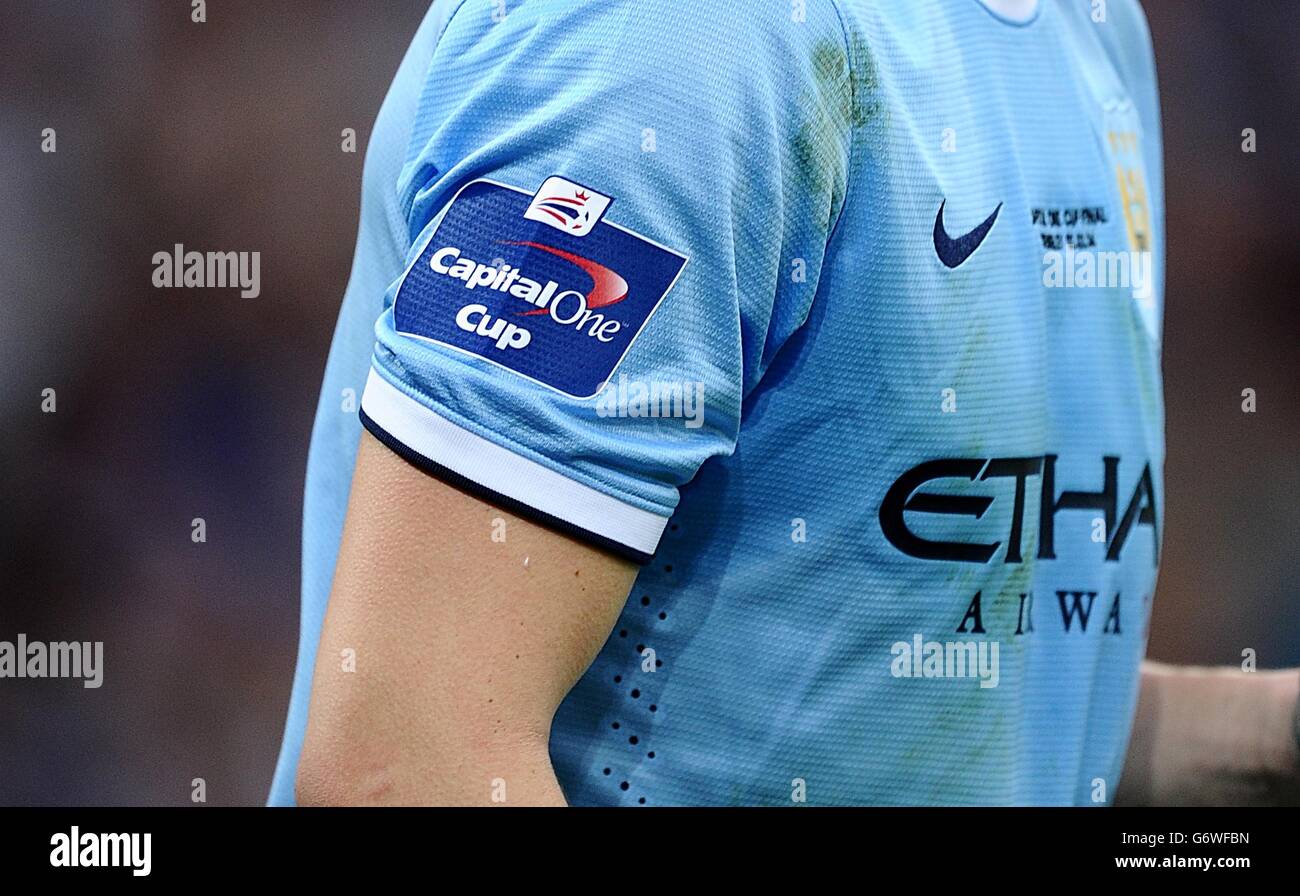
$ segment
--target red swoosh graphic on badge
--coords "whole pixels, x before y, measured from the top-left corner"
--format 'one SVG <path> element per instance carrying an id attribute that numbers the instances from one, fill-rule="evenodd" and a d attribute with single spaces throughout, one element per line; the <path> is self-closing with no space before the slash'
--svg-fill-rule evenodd
<path id="1" fill-rule="evenodd" d="M 544 244 L 528 241 L 502 241 L 506 244 L 525 246 L 543 251 L 561 258 L 584 270 L 593 279 L 593 287 L 587 296 L 587 305 L 589 309 L 596 309 L 617 303 L 625 299 L 628 293 L 628 285 L 625 279 L 615 271 L 584 257 Z M 523 316 L 547 313 L 547 309 L 541 308 L 532 311 L 522 312 Z"/>

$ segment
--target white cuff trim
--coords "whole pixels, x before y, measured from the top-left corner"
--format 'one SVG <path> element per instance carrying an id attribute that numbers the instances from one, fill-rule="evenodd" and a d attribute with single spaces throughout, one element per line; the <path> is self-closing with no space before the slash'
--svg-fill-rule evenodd
<path id="1" fill-rule="evenodd" d="M 495 496 L 528 508 L 564 529 L 581 530 L 575 534 L 614 549 L 643 563 L 654 553 L 669 518 L 631 505 L 568 477 L 451 422 L 398 389 L 371 368 L 362 399 L 362 414 L 383 431 L 376 436 L 387 435 L 417 459 L 469 481 Z"/>

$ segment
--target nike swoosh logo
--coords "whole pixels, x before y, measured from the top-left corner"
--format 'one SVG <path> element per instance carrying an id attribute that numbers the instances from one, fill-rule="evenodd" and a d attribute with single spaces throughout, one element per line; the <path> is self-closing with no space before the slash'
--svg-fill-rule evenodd
<path id="1" fill-rule="evenodd" d="M 936 253 L 941 262 L 948 268 L 956 268 L 968 259 L 985 238 L 993 226 L 1002 207 L 1001 202 L 989 217 L 968 233 L 954 239 L 947 234 L 943 222 L 943 215 L 946 199 L 941 204 L 936 216 L 933 233 L 933 240 Z"/>

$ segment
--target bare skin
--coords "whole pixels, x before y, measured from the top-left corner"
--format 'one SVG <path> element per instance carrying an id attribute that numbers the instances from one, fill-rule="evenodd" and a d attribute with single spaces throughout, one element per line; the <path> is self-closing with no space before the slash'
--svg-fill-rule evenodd
<path id="1" fill-rule="evenodd" d="M 1235 669 L 1180 667 L 1148 662 L 1143 665 L 1139 705 L 1117 799 L 1118 804 L 1151 805 L 1295 805 L 1300 803 L 1300 748 L 1297 744 L 1296 714 L 1300 697 L 1300 669 L 1247 673 Z"/>
<path id="2" fill-rule="evenodd" d="M 598 652 L 617 619 L 636 574 L 635 565 L 504 512 L 416 470 L 364 432 L 355 471 L 347 519 L 315 673 L 307 733 L 297 778 L 297 796 L 301 804 L 563 805 L 564 801 L 547 753 L 553 712 Z M 343 671 L 343 650 L 355 649 L 355 672 Z M 506 541 L 492 540 L 496 520 L 504 520 Z"/>

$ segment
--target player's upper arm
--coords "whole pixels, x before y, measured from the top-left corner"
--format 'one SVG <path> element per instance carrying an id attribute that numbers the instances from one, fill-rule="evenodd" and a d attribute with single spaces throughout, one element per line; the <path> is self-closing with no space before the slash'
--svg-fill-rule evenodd
<path id="1" fill-rule="evenodd" d="M 813 303 L 831 229 L 845 198 L 853 93 L 842 28 L 830 2 L 809 2 L 805 17 L 778 3 L 702 10 L 666 0 L 528 1 L 495 22 L 486 6 L 463 4 L 438 43 L 427 74 L 398 191 L 411 240 L 408 269 L 388 291 L 361 415 L 369 435 L 361 452 L 317 670 L 304 760 L 366 741 L 351 763 L 427 776 L 438 765 L 465 763 L 465 740 L 447 741 L 452 727 L 468 732 L 489 751 L 514 737 L 544 738 L 550 715 L 610 630 L 633 578 L 630 564 L 651 557 L 684 484 L 710 456 L 732 452 L 739 432 L 741 403 Z M 350 680 L 328 669 L 349 644 L 357 648 L 357 674 Z M 363 687 L 365 669 L 381 671 Z"/>
<path id="2" fill-rule="evenodd" d="M 329 608 L 319 647 L 306 741 L 297 776 L 299 802 L 433 804 L 487 803 L 503 794 L 513 804 L 557 803 L 562 799 L 547 762 L 547 734 L 554 709 L 591 660 L 616 618 L 636 572 L 634 564 L 496 508 L 414 468 L 371 437 L 363 433 Z"/>

